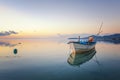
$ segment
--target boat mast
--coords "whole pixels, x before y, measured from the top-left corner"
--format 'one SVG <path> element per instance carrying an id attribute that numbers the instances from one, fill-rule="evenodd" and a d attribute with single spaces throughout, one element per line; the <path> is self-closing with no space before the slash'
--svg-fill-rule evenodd
<path id="1" fill-rule="evenodd" d="M 99 30 L 97 34 L 97 36 L 103 31 L 101 30 L 103 25 L 103 21 L 100 26 Z"/>
<path id="2" fill-rule="evenodd" d="M 80 42 L 80 36 L 78 36 L 78 42 Z"/>

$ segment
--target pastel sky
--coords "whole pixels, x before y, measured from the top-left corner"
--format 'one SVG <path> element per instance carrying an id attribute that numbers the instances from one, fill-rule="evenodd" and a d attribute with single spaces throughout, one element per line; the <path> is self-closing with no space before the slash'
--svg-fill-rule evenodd
<path id="1" fill-rule="evenodd" d="M 103 33 L 119 33 L 120 31 L 120 0 L 0 0 L 0 32 L 3 31 L 7 31 L 11 30 L 20 33 L 18 34 L 14 34 L 17 36 L 30 36 L 28 37 L 37 36 L 35 37 L 44 36 L 55 35 L 59 33 L 61 34 L 88 33 L 93 33 L 91 34 L 97 33 L 99 27 L 102 21 L 103 21 Z"/>

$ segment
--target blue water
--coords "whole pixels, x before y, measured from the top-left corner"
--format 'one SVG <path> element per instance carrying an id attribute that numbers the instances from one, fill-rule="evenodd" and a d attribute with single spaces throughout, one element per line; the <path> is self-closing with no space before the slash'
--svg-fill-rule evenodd
<path id="1" fill-rule="evenodd" d="M 97 43 L 95 48 L 96 52 L 91 59 L 81 64 L 75 65 L 70 65 L 67 61 L 71 54 L 72 54 L 71 51 L 70 47 L 67 43 L 67 40 L 60 40 L 54 39 L 56 40 L 40 39 L 22 39 L 14 40 L 16 39 L 13 39 L 9 40 L 1 40 L 0 43 L 0 80 L 120 80 L 120 55 L 120 44 L 115 44 L 100 42 Z M 17 49 L 17 53 L 14 53 L 14 49 Z"/>

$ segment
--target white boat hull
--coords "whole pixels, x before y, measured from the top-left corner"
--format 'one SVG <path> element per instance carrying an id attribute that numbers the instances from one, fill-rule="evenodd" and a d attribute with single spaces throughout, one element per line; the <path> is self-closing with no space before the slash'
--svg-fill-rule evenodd
<path id="1" fill-rule="evenodd" d="M 95 44 L 89 45 L 88 43 L 87 45 L 76 43 L 70 43 L 73 51 L 76 52 L 83 52 L 88 51 L 94 48 L 95 48 Z"/>

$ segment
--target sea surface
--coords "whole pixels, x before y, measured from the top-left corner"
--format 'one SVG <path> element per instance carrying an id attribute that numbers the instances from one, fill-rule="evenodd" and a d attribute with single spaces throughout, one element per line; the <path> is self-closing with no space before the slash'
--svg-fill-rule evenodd
<path id="1" fill-rule="evenodd" d="M 68 40 L 66 39 L 0 39 L 0 80 L 120 80 L 120 44 L 109 43 L 101 42 L 97 42 L 96 46 L 95 47 L 95 52 L 93 55 L 90 51 L 91 54 L 87 55 L 87 56 L 83 54 L 78 54 L 78 55 L 71 52 L 71 49 L 69 44 L 67 44 Z M 71 59 L 71 62 L 69 62 L 70 60 L 68 59 Z M 75 59 L 76 61 L 76 62 L 74 61 Z"/>

